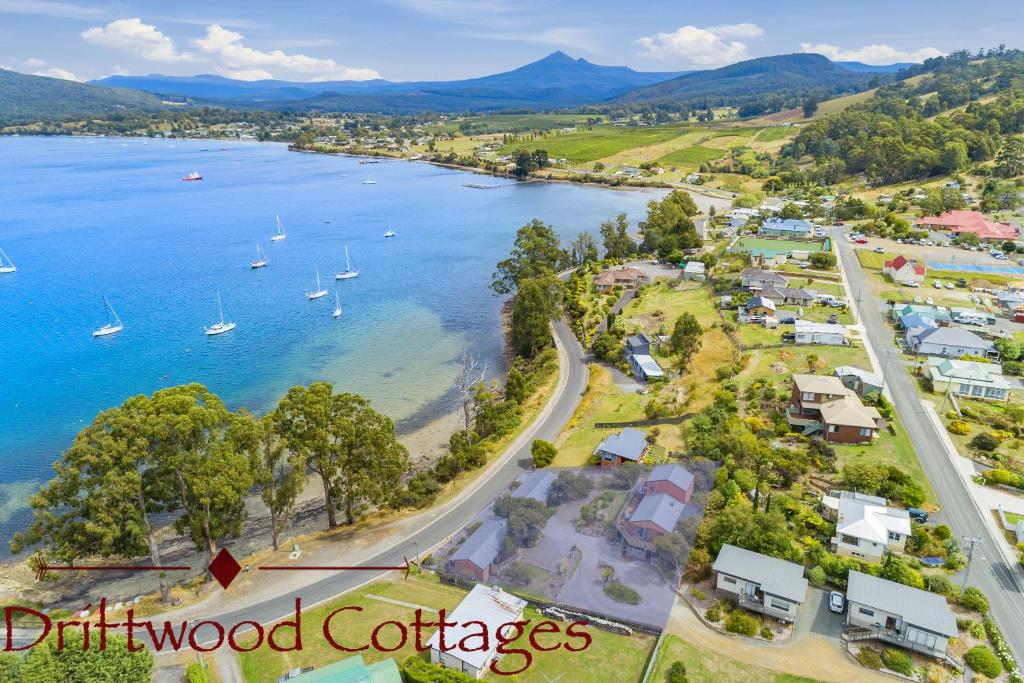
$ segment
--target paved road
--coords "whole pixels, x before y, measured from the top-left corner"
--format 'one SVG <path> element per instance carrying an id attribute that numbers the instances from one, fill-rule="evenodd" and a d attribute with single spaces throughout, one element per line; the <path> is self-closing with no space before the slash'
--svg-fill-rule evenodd
<path id="1" fill-rule="evenodd" d="M 972 499 L 963 480 L 948 457 L 936 428 L 924 412 L 910 376 L 899 361 L 891 327 L 886 323 L 883 303 L 870 295 L 866 278 L 852 247 L 839 230 L 835 228 L 832 239 L 838 246 L 843 266 L 851 286 L 853 296 L 860 301 L 860 316 L 868 337 L 880 360 L 886 384 L 892 394 L 894 405 L 941 504 L 941 517 L 958 537 L 973 537 L 982 539 L 981 547 L 976 550 L 969 582 L 984 592 L 990 600 L 993 615 L 1003 631 L 1018 662 L 1024 661 L 1024 578 L 1018 566 L 1007 565 L 981 512 Z"/>

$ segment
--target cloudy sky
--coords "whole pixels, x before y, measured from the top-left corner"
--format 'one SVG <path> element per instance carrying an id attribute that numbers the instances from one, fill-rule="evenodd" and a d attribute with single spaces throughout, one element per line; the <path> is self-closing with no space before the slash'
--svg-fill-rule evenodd
<path id="1" fill-rule="evenodd" d="M 353 0 L 318 3 L 226 0 L 0 0 L 0 67 L 84 81 L 113 74 L 215 74 L 244 79 L 323 80 L 385 78 L 391 80 L 452 79 L 498 72 L 535 60 L 556 49 L 602 64 L 627 65 L 644 71 L 711 68 L 753 57 L 793 52 L 817 52 L 837 60 L 853 60 L 876 64 L 919 60 L 957 49 L 997 46 L 1024 47 L 1024 2 L 977 0 L 967 4 L 945 0 L 862 0 L 858 4 L 779 0 L 720 0 L 716 2 L 680 0 Z"/>

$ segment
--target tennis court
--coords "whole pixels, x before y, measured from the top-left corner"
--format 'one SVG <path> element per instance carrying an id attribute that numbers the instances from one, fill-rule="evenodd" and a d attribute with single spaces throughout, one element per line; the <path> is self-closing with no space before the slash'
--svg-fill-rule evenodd
<path id="1" fill-rule="evenodd" d="M 828 239 L 818 240 L 796 240 L 772 239 L 753 237 L 740 237 L 728 250 L 735 253 L 749 253 L 755 255 L 761 255 L 769 257 L 784 254 L 788 254 L 794 251 L 806 251 L 810 252 L 823 251 L 828 251 L 830 247 Z"/>
<path id="2" fill-rule="evenodd" d="M 1024 275 L 1024 267 L 1008 265 L 956 263 L 947 263 L 930 261 L 926 261 L 928 267 L 933 270 L 940 271 L 967 272 L 1009 275 Z"/>

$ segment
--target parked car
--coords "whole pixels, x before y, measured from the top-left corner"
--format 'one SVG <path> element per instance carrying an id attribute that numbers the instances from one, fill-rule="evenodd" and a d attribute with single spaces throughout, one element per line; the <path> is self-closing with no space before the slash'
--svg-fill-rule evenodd
<path id="1" fill-rule="evenodd" d="M 962 288 L 966 288 L 967 284 L 967 283 L 966 279 L 962 278 L 958 278 L 956 282 L 956 287 Z"/>
<path id="2" fill-rule="evenodd" d="M 921 509 L 917 508 L 909 508 L 908 513 L 912 521 L 920 523 L 924 523 L 927 522 L 929 517 L 927 512 Z"/>
<path id="3" fill-rule="evenodd" d="M 952 290 L 953 288 L 954 290 L 954 284 L 951 282 L 946 282 L 945 285 L 946 289 Z"/>
<path id="4" fill-rule="evenodd" d="M 796 335 L 795 332 L 786 332 L 781 335 L 782 342 L 787 343 L 794 343 L 796 339 Z"/>
<path id="5" fill-rule="evenodd" d="M 943 243 L 942 241 L 942 246 L 947 248 L 951 246 L 951 243 L 948 241 L 944 241 Z"/>
<path id="6" fill-rule="evenodd" d="M 838 315 L 834 313 L 829 316 L 827 323 L 832 324 L 836 324 L 838 321 Z"/>
<path id="7" fill-rule="evenodd" d="M 943 288 L 943 283 L 939 280 L 935 280 L 933 283 L 934 288 L 939 289 Z"/>
<path id="8" fill-rule="evenodd" d="M 1000 254 L 993 257 L 997 260 L 1008 260 L 1008 257 L 1004 254 Z"/>
<path id="9" fill-rule="evenodd" d="M 872 250 L 876 253 L 883 254 L 885 251 L 880 245 Z"/>
<path id="10" fill-rule="evenodd" d="M 916 304 L 921 304 L 923 299 L 919 296 L 915 296 L 913 299 L 913 303 Z"/>
<path id="11" fill-rule="evenodd" d="M 838 614 L 842 614 L 845 610 L 846 602 L 844 594 L 839 591 L 831 591 L 829 595 L 829 610 Z"/>
<path id="12" fill-rule="evenodd" d="M 934 301 L 931 297 L 927 297 L 925 300 L 925 302 L 929 305 L 934 305 Z"/>
<path id="13" fill-rule="evenodd" d="M 920 287 L 920 283 L 919 283 L 915 281 L 906 281 L 900 284 L 904 285 L 903 286 L 912 288 L 916 288 Z"/>
<path id="14" fill-rule="evenodd" d="M 860 238 L 855 239 L 855 243 L 860 244 L 868 244 L 868 239 L 862 237 Z"/>

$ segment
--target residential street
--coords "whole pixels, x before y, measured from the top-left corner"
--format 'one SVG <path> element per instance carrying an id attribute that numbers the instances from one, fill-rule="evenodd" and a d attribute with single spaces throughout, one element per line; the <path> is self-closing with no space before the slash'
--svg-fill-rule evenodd
<path id="1" fill-rule="evenodd" d="M 908 433 L 926 474 L 936 492 L 941 509 L 940 519 L 949 525 L 958 537 L 973 537 L 983 539 L 976 551 L 969 582 L 983 591 L 990 599 L 992 612 L 1003 631 L 1018 662 L 1024 655 L 1024 596 L 1021 589 L 1024 579 L 1019 567 L 1008 565 L 983 515 L 988 512 L 980 510 L 970 495 L 963 479 L 945 451 L 942 438 L 924 410 L 912 382 L 902 363 L 886 360 L 898 357 L 891 328 L 885 322 L 884 303 L 871 296 L 869 286 L 851 245 L 837 227 L 831 233 L 840 255 L 854 298 L 860 301 L 860 317 L 868 339 L 881 363 L 881 369 L 899 416 Z"/>

